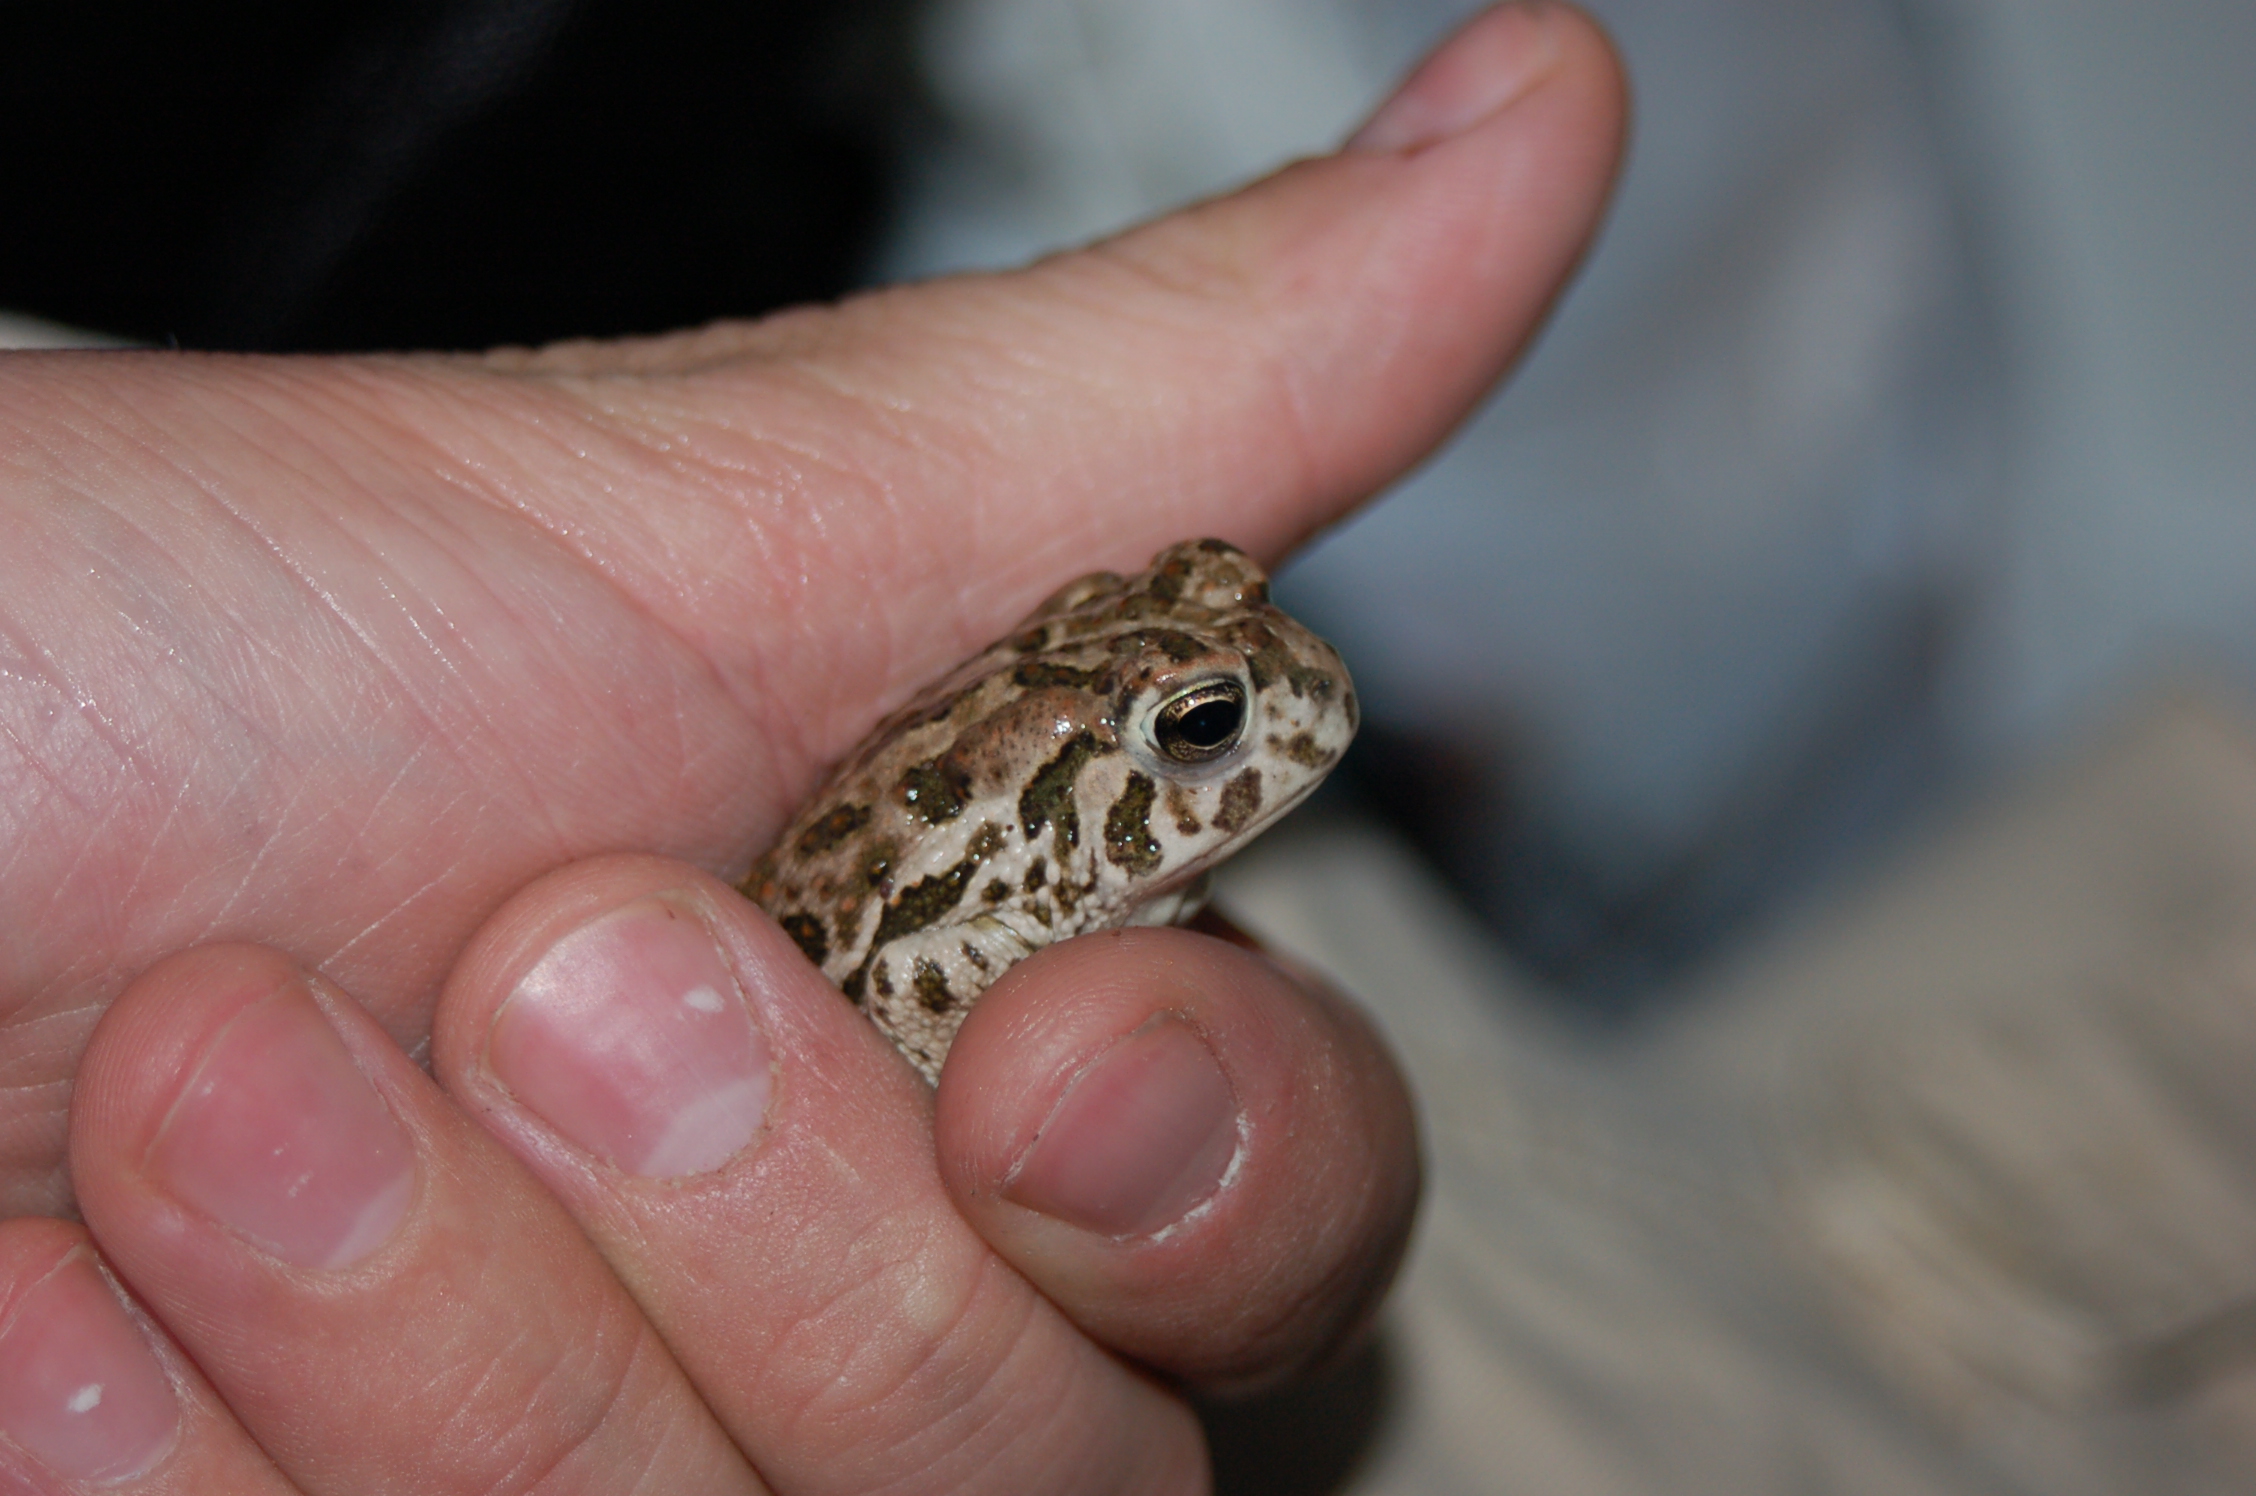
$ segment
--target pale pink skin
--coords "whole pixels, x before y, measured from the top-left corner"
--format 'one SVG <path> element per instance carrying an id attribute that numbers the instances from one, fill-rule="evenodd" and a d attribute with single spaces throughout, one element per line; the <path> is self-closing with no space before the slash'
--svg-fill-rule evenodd
<path id="1" fill-rule="evenodd" d="M 1215 533 L 1271 563 L 1424 454 L 1525 342 L 1595 227 L 1621 140 L 1621 78 L 1595 30 L 1560 11 L 1476 24 L 1474 54 L 1490 55 L 1498 27 L 1540 31 L 1540 67 L 1486 120 L 1461 62 L 1378 148 L 1309 161 L 1243 192 L 1014 275 L 968 278 L 670 338 L 468 358 L 258 360 L 153 353 L 0 357 L 0 1218 L 84 1211 L 104 1255 L 175 1335 L 230 1326 L 291 1380 L 212 1389 L 165 1350 L 185 1411 L 165 1490 L 281 1489 L 251 1449 L 269 1426 L 316 1438 L 274 1409 L 393 1408 L 395 1419 L 344 1419 L 328 1437 L 392 1440 L 361 1466 L 408 1480 L 439 1424 L 473 1450 L 486 1446 L 388 1346 L 448 1345 L 449 1324 L 412 1318 L 417 1288 L 476 1259 L 497 1346 L 561 1304 L 596 1303 L 611 1345 L 641 1346 L 635 1407 L 725 1421 L 682 1449 L 819 1470 L 844 1458 L 728 1413 L 790 1405 L 790 1388 L 743 1388 L 712 1337 L 786 1335 L 748 1288 L 730 1297 L 678 1211 L 624 1231 L 616 1177 L 582 1173 L 490 1093 L 478 1053 L 535 928 L 683 886 L 679 864 L 616 859 L 539 884 L 487 930 L 440 1012 L 436 1066 L 462 1113 L 383 1040 L 425 1057 L 443 984 L 475 933 L 536 876 L 628 847 L 739 873 L 829 762 L 922 682 L 995 635 L 1066 576 L 1137 566 L 1173 539 Z M 940 1094 L 937 1174 L 928 1100 L 869 1029 L 769 1030 L 781 1105 L 807 1107 L 806 1132 L 864 1125 L 868 1221 L 915 1222 L 966 1284 L 998 1282 L 997 1321 L 1050 1323 L 1044 1356 L 1097 1355 L 1090 1428 L 1126 1407 L 1126 1446 L 1181 1452 L 1187 1415 L 1090 1346 L 1118 1349 L 1207 1384 L 1256 1382 L 1307 1360 L 1361 1314 L 1393 1265 L 1416 1189 L 1401 1082 L 1364 1028 L 1268 965 L 1181 931 L 1073 941 L 1027 963 L 984 999 Z M 195 1234 L 144 1198 L 160 1125 L 226 1001 L 246 1002 L 303 967 L 380 1024 L 344 1040 L 416 1140 L 419 1192 L 307 1247 L 312 1259 L 393 1274 L 352 1304 L 314 1293 L 287 1318 L 272 1288 L 181 1277 L 247 1271 L 238 1237 Z M 1110 1080 L 1059 1113 L 1079 1069 L 1152 1019 L 1205 1004 L 1199 1030 L 1229 1077 L 1243 1132 L 1226 1187 L 1162 1240 L 1098 1240 L 1021 1206 L 1075 1195 L 1070 1161 L 1028 1159 L 1028 1140 L 1053 1113 L 1084 1131 Z M 823 1300 L 817 1288 L 857 1237 L 779 1237 L 760 1291 L 848 1318 L 822 1327 L 847 1343 L 923 1293 Z M 0 1224 L 0 1313 L 88 1238 L 74 1224 Z M 735 906 L 717 919 L 759 993 L 806 976 L 782 935 Z M 104 1009 L 168 953 L 221 940 L 269 945 L 159 966 L 123 1005 L 73 1120 L 72 1078 Z M 1314 1064 L 1362 1078 L 1307 1115 L 1289 1080 Z M 733 1318 L 667 1317 L 665 1288 L 692 1281 Z M 433 1179 L 479 1181 L 437 1231 Z M 1167 1188 L 1196 1196 L 1220 1154 L 1205 1147 Z M 440 1253 L 427 1261 L 372 1242 L 399 1209 L 394 1236 Z M 836 1437 L 882 1451 L 900 1430 L 860 1424 Z"/>

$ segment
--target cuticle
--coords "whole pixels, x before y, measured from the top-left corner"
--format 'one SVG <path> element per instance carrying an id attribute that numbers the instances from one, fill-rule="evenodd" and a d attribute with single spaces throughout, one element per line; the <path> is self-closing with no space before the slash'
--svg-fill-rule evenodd
<path id="1" fill-rule="evenodd" d="M 4 1335 L 15 1323 L 24 1304 L 75 1260 L 83 1257 L 98 1264 L 98 1260 L 84 1242 L 74 1242 L 62 1252 L 52 1264 L 36 1278 L 22 1285 L 18 1291 L 7 1303 L 5 1313 L 0 1315 L 0 1335 Z"/>

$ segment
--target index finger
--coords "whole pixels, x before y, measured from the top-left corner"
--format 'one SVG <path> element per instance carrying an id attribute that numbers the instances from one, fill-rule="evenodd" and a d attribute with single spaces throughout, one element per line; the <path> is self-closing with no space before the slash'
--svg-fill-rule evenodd
<path id="1" fill-rule="evenodd" d="M 1206 1462 L 1196 1422 L 1181 1401 L 1092 1343 L 995 1256 L 959 1215 L 933 1168 L 929 1090 L 778 926 L 732 890 L 675 862 L 617 857 L 595 859 L 534 883 L 483 929 L 450 982 L 435 1028 L 437 1070 L 451 1091 L 547 1185 L 610 1263 L 722 1424 L 776 1488 L 801 1493 L 1180 1491 L 1200 1486 Z M 722 1014 L 741 1039 L 724 1050 L 711 1036 Z"/>

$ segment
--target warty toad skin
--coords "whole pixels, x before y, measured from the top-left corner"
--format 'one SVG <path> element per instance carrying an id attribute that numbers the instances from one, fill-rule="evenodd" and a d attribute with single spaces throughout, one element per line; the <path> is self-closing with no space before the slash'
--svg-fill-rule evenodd
<path id="1" fill-rule="evenodd" d="M 1305 797 L 1342 757 L 1359 720 L 1351 681 L 1333 649 L 1270 603 L 1266 576 L 1247 556 L 1218 539 L 1173 544 L 1139 575 L 1091 574 L 1062 587 L 1007 636 L 934 683 L 877 728 L 827 779 L 741 885 L 931 1081 L 975 998 L 1016 961 L 1058 938 L 1121 925 L 1180 923 L 1203 903 L 1207 872 Z"/>

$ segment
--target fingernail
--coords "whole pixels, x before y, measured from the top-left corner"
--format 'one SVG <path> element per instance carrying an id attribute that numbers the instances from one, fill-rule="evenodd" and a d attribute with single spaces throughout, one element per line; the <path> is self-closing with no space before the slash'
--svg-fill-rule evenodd
<path id="1" fill-rule="evenodd" d="M 1073 1079 L 1025 1155 L 1013 1167 L 1005 1183 L 1004 1196 L 1022 1206 L 1110 1236 L 1146 1234 L 1176 1222 L 1220 1186 L 1238 1149 L 1239 1133 L 1236 1097 L 1207 1043 L 1182 1021 L 1163 1015 L 1110 1047 Z"/>
<path id="2" fill-rule="evenodd" d="M 1434 51 L 1348 142 L 1347 149 L 1368 152 L 1397 152 L 1420 148 L 1467 131 L 1521 97 L 1546 75 L 1557 58 L 1557 43 L 1547 5 L 1514 3 L 1496 7 L 1474 18 Z"/>
<path id="3" fill-rule="evenodd" d="M 746 1146 L 761 1129 L 771 1087 L 769 1049 L 752 1019 L 741 990 L 705 926 L 695 915 L 664 901 L 648 898 L 619 909 L 564 937 L 523 978 L 495 1018 L 487 1057 L 493 1075 L 564 1138 L 634 1176 L 676 1177 L 714 1170 Z"/>
<path id="4" fill-rule="evenodd" d="M 0 1329 L 0 1432 L 60 1477 L 78 1481 L 118 1481 L 146 1472 L 173 1445 L 180 1415 L 174 1392 L 140 1327 L 133 1322 L 93 1262 L 81 1251 L 76 1251 L 21 1296 L 15 1312 Z"/>
<path id="5" fill-rule="evenodd" d="M 413 1192 L 414 1158 L 409 1138 L 357 1066 L 303 983 L 292 981 L 242 1010 L 219 1031 L 151 1146 L 150 1164 L 174 1195 L 291 1264 L 330 1270 L 364 1259 L 390 1237 L 406 1214 Z"/>

